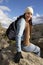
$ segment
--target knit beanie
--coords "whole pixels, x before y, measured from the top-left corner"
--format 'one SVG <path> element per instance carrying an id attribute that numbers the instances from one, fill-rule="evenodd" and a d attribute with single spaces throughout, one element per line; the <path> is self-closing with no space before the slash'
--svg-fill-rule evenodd
<path id="1" fill-rule="evenodd" d="M 32 7 L 28 7 L 25 9 L 25 13 L 29 12 L 33 14 L 33 8 Z"/>

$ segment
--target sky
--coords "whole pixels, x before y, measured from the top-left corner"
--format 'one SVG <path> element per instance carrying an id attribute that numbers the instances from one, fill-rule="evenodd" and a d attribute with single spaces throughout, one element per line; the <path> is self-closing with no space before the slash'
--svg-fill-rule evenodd
<path id="1" fill-rule="evenodd" d="M 4 13 L 10 17 L 11 18 L 18 16 L 24 13 L 26 7 L 30 6 L 33 7 L 34 11 L 34 14 L 32 15 L 43 15 L 43 0 L 0 0 L 0 9 L 4 11 Z"/>
<path id="2" fill-rule="evenodd" d="M 43 0 L 0 0 L 0 21 L 2 24 L 3 25 L 6 27 L 7 26 L 8 27 L 10 23 L 10 21 L 14 21 L 17 17 L 23 14 L 26 8 L 26 7 L 31 6 L 32 7 L 34 11 L 33 18 L 33 23 L 36 23 L 43 22 Z"/>

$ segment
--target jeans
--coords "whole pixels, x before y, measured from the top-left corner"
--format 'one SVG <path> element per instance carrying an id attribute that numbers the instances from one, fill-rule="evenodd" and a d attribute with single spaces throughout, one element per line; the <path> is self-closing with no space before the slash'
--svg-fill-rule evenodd
<path id="1" fill-rule="evenodd" d="M 39 57 L 40 55 L 40 48 L 37 46 L 31 43 L 30 46 L 25 46 L 22 42 L 21 46 L 22 50 L 28 52 L 32 52 L 38 55 Z"/>

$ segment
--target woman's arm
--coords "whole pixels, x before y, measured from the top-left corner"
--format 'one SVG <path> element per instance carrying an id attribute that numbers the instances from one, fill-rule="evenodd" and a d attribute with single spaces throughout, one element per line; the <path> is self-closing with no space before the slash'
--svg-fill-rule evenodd
<path id="1" fill-rule="evenodd" d="M 17 29 L 16 40 L 16 46 L 17 52 L 21 52 L 21 38 L 23 34 L 25 27 L 25 21 L 22 17 L 18 22 L 17 25 Z"/>

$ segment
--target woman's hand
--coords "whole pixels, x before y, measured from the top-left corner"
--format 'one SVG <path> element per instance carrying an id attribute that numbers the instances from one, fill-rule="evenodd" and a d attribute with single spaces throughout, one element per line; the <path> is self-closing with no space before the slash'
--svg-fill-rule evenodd
<path id="1" fill-rule="evenodd" d="M 19 63 L 21 57 L 22 58 L 23 58 L 21 52 L 17 52 L 15 56 L 14 57 L 14 61 L 15 63 Z"/>

